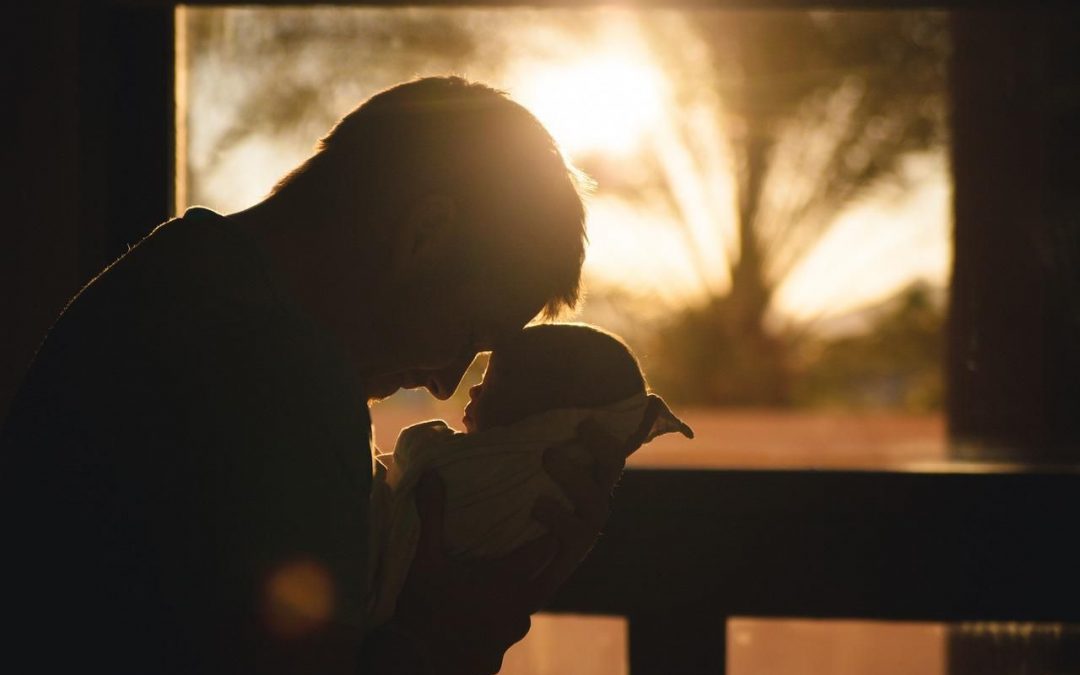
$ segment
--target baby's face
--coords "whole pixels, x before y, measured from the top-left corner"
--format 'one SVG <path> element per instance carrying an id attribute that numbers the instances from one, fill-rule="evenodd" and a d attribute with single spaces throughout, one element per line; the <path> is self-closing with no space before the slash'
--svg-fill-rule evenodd
<path id="1" fill-rule="evenodd" d="M 536 400 L 528 377 L 516 376 L 493 352 L 480 384 L 475 385 L 469 389 L 470 402 L 465 406 L 463 422 L 468 434 L 512 423 L 540 409 L 540 402 Z"/>

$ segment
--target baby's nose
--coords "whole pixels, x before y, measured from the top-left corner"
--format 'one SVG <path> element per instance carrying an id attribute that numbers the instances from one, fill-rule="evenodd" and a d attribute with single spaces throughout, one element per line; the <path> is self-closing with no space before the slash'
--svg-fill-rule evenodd
<path id="1" fill-rule="evenodd" d="M 479 392 L 481 385 L 477 384 L 469 388 L 469 392 L 468 390 L 470 400 L 474 400 Z"/>

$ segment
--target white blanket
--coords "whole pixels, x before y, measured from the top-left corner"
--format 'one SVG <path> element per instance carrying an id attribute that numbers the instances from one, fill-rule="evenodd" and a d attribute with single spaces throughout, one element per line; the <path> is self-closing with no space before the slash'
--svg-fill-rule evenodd
<path id="1" fill-rule="evenodd" d="M 602 408 L 552 410 L 510 425 L 472 434 L 457 433 L 441 420 L 423 422 L 401 430 L 393 453 L 376 455 L 376 472 L 372 490 L 369 563 L 369 628 L 390 619 L 415 552 L 421 526 L 413 495 L 417 483 L 426 470 L 437 470 L 446 490 L 444 541 L 449 555 L 458 559 L 499 557 L 546 533 L 546 528 L 530 516 L 536 497 L 546 494 L 572 509 L 569 501 L 541 466 L 544 450 L 565 443 L 569 457 L 584 464 L 591 462 L 589 453 L 575 441 L 578 425 L 589 418 L 615 437 L 626 441 L 641 427 L 647 411 L 656 407 L 659 413 L 643 442 L 665 433 L 680 432 L 692 439 L 692 430 L 674 415 L 659 396 L 641 394 Z"/>

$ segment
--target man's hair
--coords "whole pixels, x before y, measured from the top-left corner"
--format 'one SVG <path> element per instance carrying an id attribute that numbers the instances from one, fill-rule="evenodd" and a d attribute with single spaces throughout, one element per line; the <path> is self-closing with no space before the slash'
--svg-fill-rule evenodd
<path id="1" fill-rule="evenodd" d="M 404 83 L 378 93 L 341 119 L 318 144 L 314 155 L 275 185 L 274 193 L 301 192 L 336 205 L 357 206 L 388 221 L 425 193 L 442 192 L 456 199 L 462 217 L 469 219 L 477 245 L 468 247 L 473 256 L 463 264 L 492 266 L 501 277 L 520 279 L 547 299 L 542 313 L 550 319 L 575 306 L 580 294 L 580 275 L 586 241 L 582 193 L 588 186 L 587 178 L 570 165 L 555 141 L 533 114 L 496 89 L 458 77 L 430 77 Z"/>
<path id="2" fill-rule="evenodd" d="M 496 346 L 493 356 L 503 376 L 522 382 L 531 389 L 531 397 L 544 403 L 546 409 L 566 407 L 595 407 L 608 405 L 647 391 L 647 385 L 636 358 L 626 343 L 617 336 L 591 325 L 579 323 L 532 324 Z"/>

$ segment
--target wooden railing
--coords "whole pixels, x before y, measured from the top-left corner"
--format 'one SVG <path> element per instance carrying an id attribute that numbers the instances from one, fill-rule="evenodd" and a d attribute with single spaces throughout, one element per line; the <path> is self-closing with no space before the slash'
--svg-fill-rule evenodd
<path id="1" fill-rule="evenodd" d="M 621 615 L 629 619 L 630 661 L 632 675 L 724 673 L 726 619 L 731 616 L 858 618 L 885 620 L 966 621 L 971 620 L 1080 622 L 1080 471 L 1008 469 L 967 469 L 936 472 L 697 471 L 627 471 L 617 491 L 613 514 L 602 539 L 548 611 Z"/>

